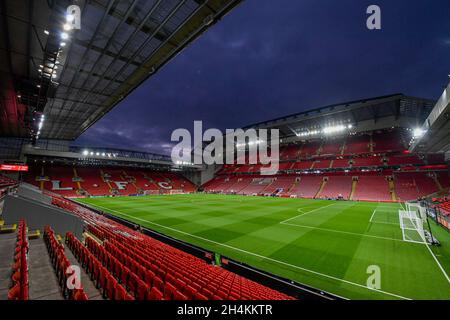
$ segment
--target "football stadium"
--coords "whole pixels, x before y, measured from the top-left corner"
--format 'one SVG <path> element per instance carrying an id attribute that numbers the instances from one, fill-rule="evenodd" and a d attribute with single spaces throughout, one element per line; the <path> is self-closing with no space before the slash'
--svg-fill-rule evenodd
<path id="1" fill-rule="evenodd" d="M 259 157 L 251 161 L 250 153 L 261 141 L 249 137 L 232 141 L 234 159 L 224 164 L 176 161 L 169 155 L 121 147 L 79 145 L 75 141 L 134 91 L 172 62 L 182 51 L 239 10 L 242 0 L 140 0 L 46 1 L 4 0 L 1 4 L 0 188 L 0 300 L 431 300 L 450 300 L 450 84 L 439 90 L 442 94 L 432 99 L 397 93 L 306 108 L 261 122 L 249 121 L 241 130 L 277 130 L 280 143 L 269 148 L 272 153 L 278 150 L 277 169 L 267 174 L 268 165 Z M 207 150 L 204 141 L 197 149 Z"/>

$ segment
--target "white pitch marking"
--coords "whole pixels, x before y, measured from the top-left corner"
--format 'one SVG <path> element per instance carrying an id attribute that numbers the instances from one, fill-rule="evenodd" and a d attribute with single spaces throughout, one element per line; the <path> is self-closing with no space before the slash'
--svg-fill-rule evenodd
<path id="1" fill-rule="evenodd" d="M 94 206 L 118 213 L 119 214 L 138 220 L 152 224 L 182 234 L 208 242 L 221 246 L 226 247 L 233 250 L 238 251 L 264 259 L 284 265 L 300 270 L 301 270 L 317 275 L 327 278 L 342 282 L 359 287 L 366 289 L 370 291 L 374 291 L 391 296 L 406 300 L 411 300 L 413 299 L 378 289 L 370 288 L 366 286 L 346 280 L 342 279 L 315 271 L 274 259 L 258 254 L 215 241 L 198 236 L 179 230 L 169 227 L 150 221 L 140 218 L 132 216 L 122 212 L 98 205 L 92 205 Z"/>
<path id="2" fill-rule="evenodd" d="M 370 218 L 369 222 L 372 223 L 372 220 L 375 214 L 377 209 L 374 209 L 374 210 Z"/>
<path id="3" fill-rule="evenodd" d="M 384 237 L 371 235 L 359 233 L 350 232 L 325 228 L 316 227 L 312 226 L 302 225 L 290 223 L 281 223 L 281 224 L 299 227 L 302 228 L 314 229 L 336 233 L 340 233 L 345 234 L 359 236 L 374 238 L 378 239 L 394 241 L 404 242 L 404 240 L 387 237 Z M 417 243 L 422 244 L 424 243 L 419 242 Z"/>
<path id="4" fill-rule="evenodd" d="M 307 211 L 305 214 L 305 212 L 299 215 L 297 215 L 293 217 L 280 222 L 281 223 L 286 223 L 286 222 L 294 219 L 298 217 L 304 216 L 311 213 L 324 208 L 334 205 L 334 203 L 326 206 L 324 206 L 320 207 L 312 210 L 311 211 Z M 300 207 L 299 209 L 301 209 Z"/>

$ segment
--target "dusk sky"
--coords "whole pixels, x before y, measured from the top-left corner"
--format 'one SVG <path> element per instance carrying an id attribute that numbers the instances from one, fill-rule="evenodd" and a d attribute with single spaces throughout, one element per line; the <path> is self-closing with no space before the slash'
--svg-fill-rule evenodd
<path id="1" fill-rule="evenodd" d="M 401 93 L 418 97 L 438 99 L 449 80 L 450 68 L 450 0 L 389 0 L 385 1 L 341 0 L 246 0 L 188 47 L 93 126 L 76 141 L 76 145 L 130 149 L 169 154 L 172 146 L 170 139 L 172 131 L 177 128 L 193 129 L 193 120 L 202 120 L 205 128 L 234 128 L 330 104 L 395 93 Z M 382 29 L 373 31 L 366 29 L 366 8 L 372 4 L 380 5 Z"/>

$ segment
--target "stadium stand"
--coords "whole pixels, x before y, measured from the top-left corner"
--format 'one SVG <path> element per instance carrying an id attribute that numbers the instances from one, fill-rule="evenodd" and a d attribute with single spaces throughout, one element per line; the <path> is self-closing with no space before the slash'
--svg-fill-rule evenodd
<path id="1" fill-rule="evenodd" d="M 17 240 L 14 252 L 14 261 L 11 274 L 12 274 L 11 278 L 12 284 L 8 292 L 8 300 L 29 300 L 29 294 L 28 261 L 28 251 L 29 247 L 28 243 L 26 222 L 23 220 L 21 220 L 18 225 L 17 236 Z"/>
<path id="2" fill-rule="evenodd" d="M 74 197 L 90 195 L 94 196 L 142 194 L 146 192 L 155 193 L 165 193 L 171 190 L 179 190 L 186 193 L 195 191 L 196 187 L 189 181 L 183 177 L 177 174 L 169 172 L 158 172 L 118 167 L 98 167 L 100 168 L 86 167 L 50 166 L 39 166 L 27 174 L 26 181 L 43 189 L 51 191 L 67 197 Z"/>
<path id="3" fill-rule="evenodd" d="M 279 176 L 274 178 L 273 182 L 264 189 L 264 193 L 267 194 L 283 194 L 288 193 L 295 182 L 295 177 L 293 176 L 288 175 L 284 176 Z"/>
<path id="4" fill-rule="evenodd" d="M 363 135 L 350 135 L 347 140 L 344 146 L 343 151 L 344 154 L 362 154 L 369 153 L 370 151 L 370 136 L 366 134 L 361 134 Z"/>
<path id="5" fill-rule="evenodd" d="M 85 208 L 59 197 L 53 197 L 53 204 L 68 210 L 84 219 L 88 223 L 86 229 L 87 234 L 85 247 L 71 232 L 66 235 L 66 243 L 80 262 L 85 266 L 88 273 L 104 290 L 105 297 L 112 299 L 125 299 L 173 300 L 204 300 L 208 299 L 221 300 L 225 299 L 234 300 L 246 299 L 256 300 L 291 299 L 293 298 L 223 269 L 208 264 L 203 260 L 119 224 L 103 216 L 98 215 Z"/>
<path id="6" fill-rule="evenodd" d="M 437 185 L 435 181 L 429 174 L 420 172 L 416 173 L 402 172 L 404 173 L 397 173 L 394 175 L 395 187 L 397 195 L 400 201 L 404 201 L 415 200 L 425 195 L 428 195 L 436 192 L 439 190 Z"/>
<path id="7" fill-rule="evenodd" d="M 298 144 L 290 144 L 280 148 L 279 173 L 271 177 L 271 182 L 267 184 L 260 174 L 261 165 L 235 164 L 226 164 L 213 179 L 201 187 L 207 192 L 233 193 L 251 195 L 265 195 L 294 196 L 308 198 L 341 198 L 347 200 L 372 201 L 403 201 L 412 200 L 438 192 L 450 185 L 450 179 L 443 155 L 437 154 L 411 154 L 405 149 L 404 142 L 409 130 L 398 128 L 394 129 L 379 130 L 328 139 L 318 139 Z"/>
<path id="8" fill-rule="evenodd" d="M 347 200 L 349 199 L 352 187 L 352 176 L 329 176 L 320 193 L 315 197 L 320 198 L 334 198 L 332 199 L 341 198 Z"/>
<path id="9" fill-rule="evenodd" d="M 296 196 L 300 198 L 314 198 L 317 194 L 321 185 L 323 182 L 323 176 L 302 176 L 300 179 L 296 181 L 292 187 L 288 192 L 288 195 L 292 195 Z"/>
<path id="10" fill-rule="evenodd" d="M 359 176 L 357 186 L 354 194 L 351 200 L 370 201 L 385 201 L 387 202 L 392 201 L 392 196 L 389 189 L 388 181 L 386 176 L 376 174 L 378 175 L 373 175 Z"/>

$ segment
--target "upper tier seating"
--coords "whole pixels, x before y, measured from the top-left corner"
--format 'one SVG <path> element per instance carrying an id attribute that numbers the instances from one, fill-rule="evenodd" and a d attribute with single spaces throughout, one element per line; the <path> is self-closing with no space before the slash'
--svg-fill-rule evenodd
<path id="1" fill-rule="evenodd" d="M 347 138 L 346 143 L 344 150 L 344 154 L 355 154 L 366 153 L 370 152 L 369 143 L 370 145 L 370 136 L 366 134 L 362 134 L 364 135 L 352 135 Z"/>
<path id="2" fill-rule="evenodd" d="M 352 187 L 352 176 L 329 176 L 327 181 L 324 186 L 324 187 L 318 196 L 320 198 L 336 198 L 341 197 L 344 199 L 349 199 Z"/>
<path id="3" fill-rule="evenodd" d="M 292 167 L 292 170 L 307 170 L 311 169 L 314 163 L 314 161 L 298 161 L 297 163 L 296 161 Z"/>
<path id="4" fill-rule="evenodd" d="M 352 161 L 353 162 L 352 166 L 353 168 L 358 167 L 376 167 L 381 166 L 383 165 L 382 158 L 383 157 L 375 156 L 369 156 L 371 157 L 357 158 L 353 158 Z"/>
<path id="5" fill-rule="evenodd" d="M 422 159 L 415 155 L 393 155 L 395 156 L 390 156 L 388 159 L 388 165 L 392 166 L 397 165 L 412 165 L 414 164 L 423 165 L 424 163 Z"/>
<path id="6" fill-rule="evenodd" d="M 358 181 L 355 192 L 352 199 L 354 200 L 375 201 L 391 201 L 392 197 L 390 192 L 388 183 L 384 175 L 370 175 L 366 176 L 360 175 Z"/>
<path id="7" fill-rule="evenodd" d="M 322 155 L 337 155 L 341 153 L 341 149 L 343 144 L 343 140 L 341 139 L 329 139 L 331 140 L 324 141 L 320 153 Z"/>
<path id="8" fill-rule="evenodd" d="M 245 300 L 290 299 L 293 298 L 221 268 L 210 265 L 203 260 L 117 223 L 102 216 L 96 214 L 67 200 L 54 197 L 53 203 L 82 217 L 88 224 L 87 229 L 93 236 L 103 242 L 103 246 L 89 237 L 86 239 L 87 251 L 73 235 L 68 235 L 68 245 L 76 248 L 75 252 L 86 252 L 82 256 L 87 260 L 84 264 L 92 265 L 92 270 L 99 270 L 102 265 L 110 272 L 111 276 L 107 282 L 106 289 L 106 296 L 111 297 L 118 295 L 122 297 L 126 294 L 120 287 L 125 288 L 129 294 L 137 299 L 172 300 L 184 300 L 193 299 L 197 300 L 212 299 L 222 300 L 227 299 L 232 300 L 241 299 Z"/>
<path id="9" fill-rule="evenodd" d="M 314 164 L 313 169 L 326 169 L 330 168 L 331 162 L 331 160 L 316 160 Z"/>
<path id="10" fill-rule="evenodd" d="M 335 159 L 332 164 L 332 168 L 348 168 L 350 166 L 349 163 L 350 160 L 348 159 Z"/>
<path id="11" fill-rule="evenodd" d="M 321 145 L 321 141 L 312 141 L 310 142 L 304 143 L 301 147 L 299 155 L 302 159 L 303 158 L 309 157 L 317 155 L 319 149 Z"/>
<path id="12" fill-rule="evenodd" d="M 300 146 L 298 145 L 289 145 L 291 146 L 282 147 L 280 150 L 280 160 L 294 160 L 298 158 L 300 150 Z"/>
<path id="13" fill-rule="evenodd" d="M 377 153 L 378 152 L 402 151 L 405 149 L 403 144 L 399 130 L 394 130 L 390 132 L 386 131 L 380 132 L 375 132 L 372 137 L 373 143 L 373 151 Z"/>

